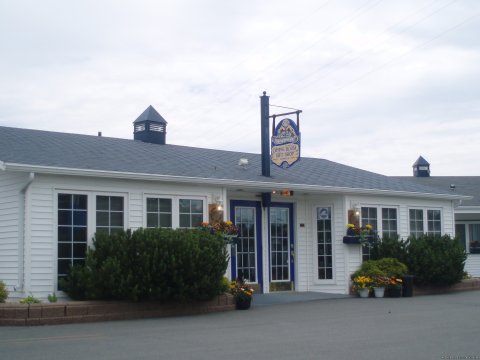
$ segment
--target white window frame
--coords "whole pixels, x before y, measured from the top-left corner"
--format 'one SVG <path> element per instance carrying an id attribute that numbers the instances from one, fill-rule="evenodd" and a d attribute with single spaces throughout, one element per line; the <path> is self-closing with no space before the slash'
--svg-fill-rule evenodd
<path id="1" fill-rule="evenodd" d="M 123 197 L 124 201 L 124 212 L 123 216 L 124 230 L 129 227 L 128 224 L 129 205 L 128 198 L 128 193 L 124 192 L 104 192 L 85 190 L 77 190 L 69 188 L 56 188 L 53 192 L 54 215 L 55 213 L 53 224 L 54 228 L 53 235 L 54 233 L 55 249 L 53 259 L 53 268 L 54 288 L 58 289 L 58 194 L 83 195 L 87 195 L 87 248 L 93 246 L 93 240 L 96 230 L 96 196 L 112 196 Z"/>
<path id="2" fill-rule="evenodd" d="M 396 209 L 397 232 L 397 234 L 400 234 L 400 224 L 399 215 L 400 211 L 398 205 L 382 204 L 368 204 L 360 203 L 359 207 L 361 212 L 361 208 L 376 208 L 377 210 L 377 228 L 372 229 L 381 239 L 383 236 L 383 224 L 382 209 Z M 366 224 L 361 223 L 360 226 L 365 226 Z M 362 218 L 361 213 L 360 212 L 360 222 Z"/>
<path id="3" fill-rule="evenodd" d="M 336 230 L 334 211 L 335 209 L 333 204 L 315 204 L 312 208 L 313 234 L 314 232 L 313 251 L 313 255 L 314 257 L 313 262 L 314 266 L 313 269 L 314 273 L 313 275 L 313 279 L 314 284 L 322 285 L 333 284 L 337 284 L 336 277 L 336 235 L 335 228 Z M 317 224 L 317 208 L 330 208 L 331 212 L 331 218 L 332 244 L 332 279 L 319 279 L 318 274 L 319 265 L 318 262 L 318 242 L 317 235 L 318 231 Z"/>
<path id="4" fill-rule="evenodd" d="M 408 236 L 411 236 L 410 219 L 410 210 L 422 210 L 423 216 L 423 234 L 427 235 L 429 233 L 428 230 L 428 210 L 435 210 L 440 211 L 440 222 L 441 222 L 440 226 L 441 230 L 440 231 L 440 235 L 444 234 L 444 213 L 442 208 L 432 207 L 408 207 L 407 212 L 408 232 Z"/>
<path id="5" fill-rule="evenodd" d="M 180 199 L 193 200 L 203 200 L 202 213 L 202 221 L 208 221 L 208 212 L 207 208 L 208 206 L 207 202 L 208 198 L 207 196 L 198 195 L 182 194 L 176 194 L 150 193 L 144 193 L 143 196 L 142 223 L 144 228 L 147 228 L 147 198 L 151 198 L 172 199 L 172 229 L 180 228 L 179 224 L 180 220 L 179 203 Z"/>
<path id="6" fill-rule="evenodd" d="M 124 231 L 127 227 L 128 229 L 127 222 L 127 216 L 128 210 L 127 203 L 126 199 L 129 198 L 123 193 L 117 194 L 119 193 L 95 193 L 93 194 L 94 200 L 94 230 L 94 234 L 96 233 L 97 223 L 96 224 L 97 203 L 97 198 L 98 196 L 111 197 L 116 197 L 123 198 L 123 229 Z"/>
<path id="7" fill-rule="evenodd" d="M 465 225 L 465 249 L 468 254 L 474 256 L 478 255 L 480 257 L 480 253 L 471 253 L 470 250 L 470 232 L 469 225 L 480 225 L 480 221 L 470 220 L 472 221 L 466 220 L 464 221 L 462 220 L 455 222 L 455 225 Z"/>
<path id="8" fill-rule="evenodd" d="M 142 211 L 143 221 L 143 227 L 148 229 L 147 224 L 147 199 L 167 199 L 171 200 L 171 217 L 172 215 L 171 222 L 172 228 L 176 228 L 174 225 L 175 218 L 175 214 L 178 213 L 178 201 L 175 201 L 175 197 L 170 195 L 152 194 L 144 194 L 143 201 L 143 207 Z"/>

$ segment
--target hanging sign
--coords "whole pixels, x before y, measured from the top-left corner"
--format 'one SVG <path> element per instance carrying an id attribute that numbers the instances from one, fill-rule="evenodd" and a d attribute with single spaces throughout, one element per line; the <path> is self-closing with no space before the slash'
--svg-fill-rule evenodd
<path id="1" fill-rule="evenodd" d="M 291 166 L 300 159 L 300 134 L 297 125 L 290 119 L 282 119 L 275 128 L 271 141 L 271 161 L 276 165 L 283 168 L 287 168 Z"/>

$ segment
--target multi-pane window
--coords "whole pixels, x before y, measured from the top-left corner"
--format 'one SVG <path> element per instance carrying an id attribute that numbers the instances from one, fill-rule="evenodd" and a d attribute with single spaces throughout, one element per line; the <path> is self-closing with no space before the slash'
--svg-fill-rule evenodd
<path id="1" fill-rule="evenodd" d="M 57 260 L 57 269 L 58 279 L 66 277 L 70 266 L 74 264 L 80 264 L 84 263 L 85 256 L 87 248 L 87 195 L 63 194 L 58 194 L 58 225 L 57 229 L 58 233 Z"/>
<path id="2" fill-rule="evenodd" d="M 172 228 L 172 200 L 165 198 L 147 198 L 147 228 L 154 228 L 159 227 Z"/>
<path id="3" fill-rule="evenodd" d="M 456 236 L 460 242 L 463 246 L 469 253 L 480 254 L 480 223 L 475 223 L 457 223 L 455 226 L 455 230 Z"/>
<path id="4" fill-rule="evenodd" d="M 440 210 L 427 210 L 427 214 L 428 232 L 429 235 L 441 235 L 441 214 Z"/>
<path id="5" fill-rule="evenodd" d="M 480 224 L 469 224 L 468 226 L 469 238 L 468 236 L 469 242 L 469 252 L 472 253 L 480 253 Z"/>
<path id="6" fill-rule="evenodd" d="M 421 209 L 409 209 L 409 219 L 410 231 L 410 235 L 417 237 L 422 236 L 424 233 L 424 225 L 423 210 Z"/>
<path id="7" fill-rule="evenodd" d="M 96 196 L 96 232 L 99 233 L 103 232 L 104 233 L 110 234 L 124 230 L 124 198 L 116 196 Z"/>
<path id="8" fill-rule="evenodd" d="M 203 200 L 183 199 L 179 199 L 179 226 L 182 228 L 192 228 L 200 226 L 200 225 L 203 220 Z"/>
<path id="9" fill-rule="evenodd" d="M 361 223 L 363 227 L 369 224 L 372 226 L 374 231 L 377 231 L 378 227 L 377 212 L 377 208 L 375 207 L 362 207 L 361 210 Z M 370 243 L 366 243 L 362 248 L 362 260 L 365 261 L 370 259 L 370 255 L 371 249 Z"/>
<path id="10" fill-rule="evenodd" d="M 395 208 L 382 208 L 382 238 L 385 237 L 391 237 L 397 235 L 398 232 L 397 227 L 397 209 Z"/>
<path id="11" fill-rule="evenodd" d="M 332 241 L 331 211 L 331 208 L 317 208 L 317 232 L 318 264 L 318 279 L 324 280 L 329 279 L 333 279 L 333 264 Z"/>

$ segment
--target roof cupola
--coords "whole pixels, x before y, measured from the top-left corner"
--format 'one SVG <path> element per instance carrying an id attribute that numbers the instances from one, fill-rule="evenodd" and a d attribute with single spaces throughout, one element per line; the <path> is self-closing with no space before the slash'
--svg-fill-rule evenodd
<path id="1" fill-rule="evenodd" d="M 166 141 L 166 127 L 167 123 L 165 119 L 150 105 L 134 122 L 134 139 L 149 143 L 165 145 Z"/>
<path id="2" fill-rule="evenodd" d="M 429 177 L 430 175 L 430 164 L 421 156 L 419 156 L 419 157 L 413 165 L 413 176 L 416 177 Z"/>

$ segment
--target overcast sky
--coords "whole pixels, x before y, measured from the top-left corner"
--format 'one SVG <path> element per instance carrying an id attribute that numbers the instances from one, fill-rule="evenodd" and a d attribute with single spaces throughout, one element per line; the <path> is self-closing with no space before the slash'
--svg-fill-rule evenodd
<path id="1" fill-rule="evenodd" d="M 237 1 L 215 0 L 140 0 L 130 1 L 0 0 L 0 125 L 96 135 L 99 130 L 108 137 L 133 138 L 133 121 L 151 104 L 167 121 L 167 143 L 260 153 L 260 95 L 266 90 L 272 104 L 301 109 L 302 155 L 327 159 L 387 175 L 411 175 L 413 162 L 421 155 L 431 163 L 432 175 L 480 175 L 480 0 L 296 0 L 247 0 Z M 285 112 L 282 108 L 270 107 L 270 114 Z"/>

